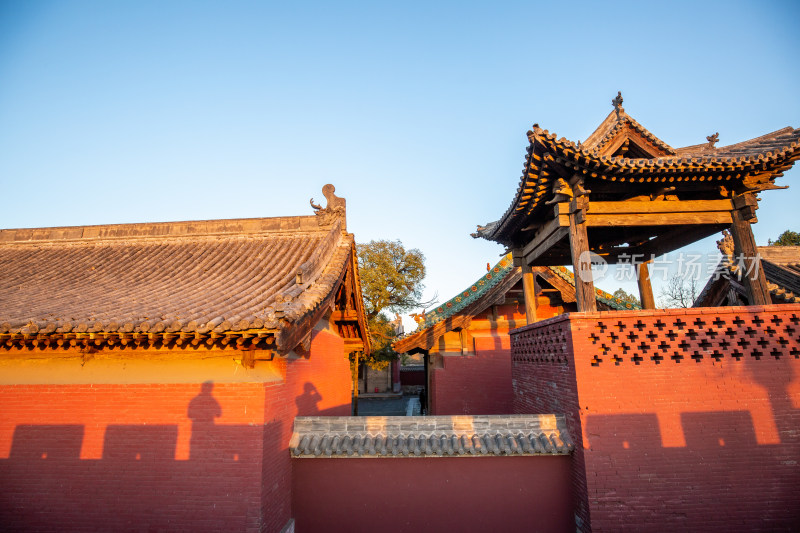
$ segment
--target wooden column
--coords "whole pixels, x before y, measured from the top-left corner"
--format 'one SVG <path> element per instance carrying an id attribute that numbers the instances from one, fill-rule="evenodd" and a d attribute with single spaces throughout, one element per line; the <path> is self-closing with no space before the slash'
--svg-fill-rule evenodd
<path id="1" fill-rule="evenodd" d="M 584 196 L 575 199 L 570 203 L 569 224 L 569 237 L 575 280 L 577 305 L 579 312 L 593 312 L 597 311 L 595 295 L 595 290 L 591 276 L 591 263 L 589 253 L 589 246 L 586 227 L 586 210 L 588 206 L 588 199 Z M 587 279 L 581 279 L 581 272 L 588 273 Z"/>
<path id="2" fill-rule="evenodd" d="M 537 303 L 537 299 L 535 287 L 535 277 L 531 267 L 523 258 L 522 271 L 523 292 L 524 296 L 527 324 L 531 324 L 537 321 L 536 313 Z"/>
<path id="3" fill-rule="evenodd" d="M 359 358 L 360 352 L 354 352 L 353 375 L 352 408 L 352 412 L 354 416 L 358 416 L 358 397 L 359 393 L 358 382 L 358 378 Z"/>
<path id="4" fill-rule="evenodd" d="M 649 272 L 649 263 L 652 261 L 646 261 L 637 265 L 637 277 L 640 295 L 641 304 L 643 309 L 655 309 L 655 303 L 653 295 Z"/>
<path id="5" fill-rule="evenodd" d="M 734 260 L 738 262 L 739 268 L 744 270 L 740 274 L 743 285 L 747 288 L 750 305 L 766 305 L 771 303 L 771 298 L 756 246 L 751 226 L 749 221 L 755 219 L 755 211 L 757 207 L 757 201 L 754 195 L 749 193 L 734 198 L 734 209 L 732 215 L 731 233 L 734 243 Z"/>

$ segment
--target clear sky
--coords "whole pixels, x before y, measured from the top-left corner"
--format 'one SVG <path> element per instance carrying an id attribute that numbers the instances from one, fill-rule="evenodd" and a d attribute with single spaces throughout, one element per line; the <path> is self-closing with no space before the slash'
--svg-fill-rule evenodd
<path id="1" fill-rule="evenodd" d="M 533 123 L 575 141 L 585 139 L 612 109 L 611 100 L 621 89 L 626 111 L 672 147 L 697 144 L 718 130 L 720 147 L 800 123 L 800 1 L 655 2 L 350 2 L 57 1 L 0 1 L 0 183 L 3 197 L 0 227 L 11 228 L 311 214 L 309 199 L 322 200 L 321 186 L 331 182 L 348 205 L 348 228 L 360 243 L 375 239 L 399 239 L 408 247 L 420 248 L 427 257 L 426 297 L 437 291 L 442 303 L 471 283 L 504 251 L 499 245 L 470 238 L 476 226 L 499 218 L 510 204 L 521 174 L 528 130 Z M 778 181 L 791 189 L 764 193 L 755 234 L 759 245 L 787 229 L 800 230 L 800 169 L 793 169 Z M 713 237 L 690 247 L 703 255 L 715 251 Z M 598 284 L 606 290 L 636 287 L 612 279 Z"/>

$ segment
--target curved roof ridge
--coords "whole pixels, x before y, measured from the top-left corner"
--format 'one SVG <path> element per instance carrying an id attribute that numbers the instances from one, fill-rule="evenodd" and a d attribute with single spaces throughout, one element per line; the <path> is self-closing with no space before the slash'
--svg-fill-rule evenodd
<path id="1" fill-rule="evenodd" d="M 143 223 L 132 223 L 58 227 L 0 229 L 0 244 L 36 244 L 90 241 L 94 243 L 119 240 L 163 239 L 225 235 L 240 236 L 282 232 L 295 235 L 299 232 L 319 232 L 328 230 L 332 224 L 322 225 L 316 215 L 303 216 L 229 219 Z"/>
<path id="2" fill-rule="evenodd" d="M 790 126 L 786 126 L 772 132 L 750 139 L 729 145 L 717 147 L 712 146 L 708 143 L 694 145 L 678 148 L 677 153 L 678 157 L 686 158 L 691 156 L 725 158 L 730 157 L 749 157 L 755 154 L 776 150 L 785 151 L 792 148 L 792 144 L 800 142 L 800 129 L 796 129 Z M 779 141 L 778 144 L 772 141 Z"/>

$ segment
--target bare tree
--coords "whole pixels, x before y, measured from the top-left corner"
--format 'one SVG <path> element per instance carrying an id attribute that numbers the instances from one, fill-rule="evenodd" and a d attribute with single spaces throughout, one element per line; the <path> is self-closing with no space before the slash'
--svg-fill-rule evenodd
<path id="1" fill-rule="evenodd" d="M 669 279 L 666 285 L 662 287 L 660 292 L 659 307 L 664 308 L 690 308 L 699 295 L 699 291 L 698 280 L 693 277 L 684 277 L 679 275 L 675 275 Z"/>

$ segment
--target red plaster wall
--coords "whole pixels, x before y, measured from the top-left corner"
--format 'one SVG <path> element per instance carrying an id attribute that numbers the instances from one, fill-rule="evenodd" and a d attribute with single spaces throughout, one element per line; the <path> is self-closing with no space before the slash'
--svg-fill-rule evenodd
<path id="1" fill-rule="evenodd" d="M 299 359 L 288 362 L 284 360 L 279 361 L 285 372 L 285 384 L 270 384 L 266 389 L 265 405 L 269 407 L 265 414 L 263 463 L 262 468 L 262 531 L 280 531 L 294 513 L 291 507 L 291 465 L 288 443 L 291 437 L 294 417 L 319 415 L 334 416 L 349 416 L 351 412 L 351 377 L 349 361 L 344 355 L 344 346 L 341 338 L 327 331 L 315 331 L 312 338 L 311 353 L 309 359 Z"/>
<path id="2" fill-rule="evenodd" d="M 487 309 L 473 320 L 469 332 L 473 337 L 474 353 L 467 355 L 444 355 L 441 368 L 431 368 L 431 414 L 439 415 L 482 414 L 507 414 L 513 411 L 513 393 L 511 385 L 511 355 L 508 323 L 525 324 L 525 315 L 523 303 L 511 303 L 496 307 L 497 316 L 502 320 L 496 321 L 492 316 L 491 309 Z M 550 318 L 561 312 L 560 302 L 553 302 L 548 296 L 539 296 L 536 316 L 540 319 Z"/>
<path id="3" fill-rule="evenodd" d="M 424 368 L 418 370 L 402 371 L 400 374 L 400 382 L 402 386 L 425 386 L 425 375 Z"/>
<path id="4" fill-rule="evenodd" d="M 455 415 L 468 414 L 472 415 L 505 414 L 510 412 L 512 403 L 510 355 L 509 338 L 506 331 L 487 338 L 475 338 L 475 354 L 466 356 L 453 355 L 443 356 L 443 368 L 431 370 L 432 406 L 432 414 L 441 415 Z"/>
<path id="5" fill-rule="evenodd" d="M 562 405 L 574 424 L 580 423 L 592 528 L 596 531 L 643 530 L 797 530 L 800 526 L 800 500 L 795 496 L 800 477 L 800 305 L 712 308 L 681 310 L 578 314 L 537 326 L 543 336 L 536 338 L 531 328 L 516 334 L 514 375 L 517 413 Z M 558 328 L 570 330 L 563 339 L 555 332 Z M 575 420 L 575 397 L 579 402 L 579 420 Z"/>
<path id="6" fill-rule="evenodd" d="M 569 456 L 508 457 L 328 459 L 294 459 L 293 497 L 297 530 L 305 533 L 322 532 L 346 532 L 350 533 L 384 531 L 418 533 L 452 531 L 520 531 L 561 532 L 574 531 L 569 493 Z"/>
<path id="7" fill-rule="evenodd" d="M 346 415 L 350 412 L 349 364 L 343 354 L 342 339 L 325 331 L 314 333 L 310 358 L 261 364 L 277 364 L 285 378 L 281 383 L 211 383 L 211 387 L 200 384 L 114 384 L 14 385 L 0 387 L 0 520 L 4 530 L 106 530 L 279 531 L 291 517 L 291 465 L 287 447 L 294 416 L 319 414 Z"/>

